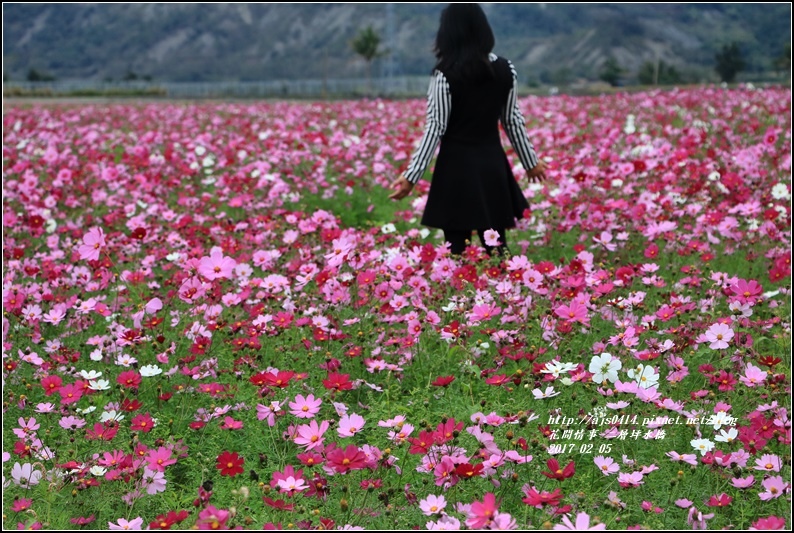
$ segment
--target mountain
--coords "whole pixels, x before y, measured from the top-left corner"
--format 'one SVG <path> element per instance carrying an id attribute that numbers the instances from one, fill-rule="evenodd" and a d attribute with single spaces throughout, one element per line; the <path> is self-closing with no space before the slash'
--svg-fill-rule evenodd
<path id="1" fill-rule="evenodd" d="M 446 4 L 256 4 L 238 3 L 200 4 L 102 3 L 63 4 L 3 3 L 3 79 L 24 80 L 32 70 L 62 79 L 114 79 L 145 77 L 165 81 L 264 80 L 362 77 L 366 75 L 365 62 L 354 54 L 349 42 L 366 26 L 372 26 L 384 39 L 383 46 L 393 53 L 376 61 L 375 73 L 387 68 L 400 75 L 428 75 L 434 63 L 433 43 L 441 11 Z M 701 4 L 482 4 L 494 29 L 497 53 L 512 59 L 525 83 L 563 83 L 577 79 L 597 79 L 608 58 L 617 62 L 625 77 L 632 78 L 646 62 L 670 65 L 689 81 L 715 80 L 715 53 L 732 41 L 740 44 L 748 73 L 768 73 L 791 39 L 791 3 Z"/>

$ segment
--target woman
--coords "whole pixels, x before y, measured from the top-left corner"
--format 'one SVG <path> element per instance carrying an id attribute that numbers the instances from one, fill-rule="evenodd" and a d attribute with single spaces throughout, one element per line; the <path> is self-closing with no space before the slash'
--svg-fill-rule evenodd
<path id="1" fill-rule="evenodd" d="M 527 134 L 524 121 L 516 100 L 516 73 L 510 62 L 491 53 L 494 45 L 494 35 L 483 11 L 478 4 L 450 4 L 442 13 L 435 45 L 436 64 L 428 93 L 427 120 L 421 144 L 414 154 L 406 171 L 390 185 L 394 192 L 388 197 L 399 200 L 408 195 L 423 174 L 440 141 L 440 148 L 422 221 L 423 225 L 442 229 L 453 254 L 462 254 L 475 229 L 489 254 L 495 249 L 501 254 L 507 253 L 506 229 L 515 227 L 515 218 L 521 218 L 528 205 L 514 177 L 500 140 L 498 125 L 500 120 L 531 181 L 546 180 L 545 165 L 537 156 Z M 486 230 L 494 230 L 499 234 L 496 241 L 493 233 L 485 234 Z"/>

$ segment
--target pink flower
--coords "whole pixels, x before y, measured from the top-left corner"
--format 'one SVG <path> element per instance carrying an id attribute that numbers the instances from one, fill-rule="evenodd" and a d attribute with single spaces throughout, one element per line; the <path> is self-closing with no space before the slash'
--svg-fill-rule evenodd
<path id="1" fill-rule="evenodd" d="M 734 332 L 728 325 L 721 323 L 716 323 L 709 327 L 709 328 L 705 333 L 705 337 L 710 344 L 709 347 L 712 349 L 724 349 L 729 347 L 729 342 L 734 336 Z"/>
<path id="2" fill-rule="evenodd" d="M 297 429 L 297 437 L 294 438 L 294 442 L 306 450 L 310 450 L 319 447 L 323 445 L 323 436 L 329 427 L 329 421 L 322 421 L 319 427 L 315 420 L 313 420 L 307 425 L 300 425 Z"/>
<path id="3" fill-rule="evenodd" d="M 364 418 L 354 413 L 350 415 L 345 415 L 340 419 L 338 428 L 337 429 L 337 433 L 342 437 L 348 437 L 353 436 L 361 430 L 365 424 Z"/>
<path id="4" fill-rule="evenodd" d="M 104 233 L 102 229 L 94 227 L 89 230 L 83 237 L 83 244 L 77 249 L 80 255 L 80 259 L 92 261 L 96 261 L 100 259 L 100 254 L 101 250 L 106 244 L 104 238 Z"/>
<path id="5" fill-rule="evenodd" d="M 618 477 L 618 481 L 621 487 L 625 488 L 634 487 L 638 487 L 639 485 L 644 484 L 643 478 L 643 474 L 639 472 L 632 472 L 630 473 L 621 473 Z"/>
<path id="6" fill-rule="evenodd" d="M 447 504 L 444 496 L 437 496 L 430 494 L 426 499 L 420 500 L 419 505 L 423 513 L 427 516 L 431 516 L 435 514 L 440 514 L 445 508 Z"/>
<path id="7" fill-rule="evenodd" d="M 297 493 L 307 489 L 308 487 L 305 480 L 302 478 L 295 479 L 292 475 L 277 481 L 277 485 L 280 493 L 286 493 L 290 496 L 293 496 Z"/>
<path id="8" fill-rule="evenodd" d="M 598 524 L 591 527 L 590 524 L 590 517 L 586 512 L 581 512 L 576 515 L 576 519 L 575 523 L 572 523 L 568 516 L 564 515 L 562 519 L 563 523 L 561 524 L 556 524 L 553 529 L 556 530 L 571 530 L 575 531 L 588 530 L 606 530 L 606 524 Z"/>
<path id="9" fill-rule="evenodd" d="M 559 306 L 554 310 L 556 315 L 562 319 L 574 322 L 579 322 L 585 325 L 589 325 L 589 318 L 587 312 L 587 307 L 578 301 L 574 300 L 568 305 L 563 304 Z"/>
<path id="10" fill-rule="evenodd" d="M 616 464 L 612 458 L 601 456 L 597 456 L 593 459 L 596 465 L 605 476 L 609 476 L 610 475 L 619 472 L 620 468 L 618 464 Z"/>
<path id="11" fill-rule="evenodd" d="M 684 462 L 693 466 L 698 466 L 697 456 L 694 454 L 680 454 L 675 451 L 671 451 L 665 454 L 674 461 L 680 461 Z"/>
<path id="12" fill-rule="evenodd" d="M 754 476 L 751 475 L 746 478 L 731 478 L 731 482 L 734 487 L 741 489 L 747 488 L 753 485 L 755 480 Z"/>
<path id="13" fill-rule="evenodd" d="M 494 517 L 498 509 L 498 505 L 494 493 L 486 493 L 482 502 L 474 501 L 468 511 L 468 517 L 465 523 L 467 527 L 474 529 L 480 529 L 487 525 Z"/>
<path id="14" fill-rule="evenodd" d="M 283 414 L 280 404 L 280 402 L 273 401 L 267 406 L 260 404 L 256 406 L 258 420 L 267 420 L 269 426 L 272 427 L 275 425 L 275 417 Z"/>
<path id="15" fill-rule="evenodd" d="M 756 459 L 756 463 L 754 469 L 759 470 L 770 472 L 779 472 L 781 467 L 781 462 L 779 457 L 775 455 L 766 454 L 761 457 Z"/>
<path id="16" fill-rule="evenodd" d="M 221 529 L 226 529 L 226 521 L 228 520 L 230 513 L 226 510 L 220 509 L 208 504 L 199 514 L 196 526 L 200 529 L 216 530 Z"/>
<path id="17" fill-rule="evenodd" d="M 299 418 L 312 418 L 319 412 L 322 400 L 318 398 L 317 399 L 310 393 L 307 398 L 301 395 L 297 395 L 294 402 L 289 402 L 290 413 Z"/>
<path id="18" fill-rule="evenodd" d="M 201 258 L 198 268 L 198 273 L 209 280 L 213 280 L 221 278 L 230 279 L 236 263 L 232 258 L 225 256 L 220 248 L 213 248 L 209 257 L 206 256 Z"/>
<path id="19" fill-rule="evenodd" d="M 160 446 L 157 450 L 150 449 L 144 459 L 150 471 L 164 472 L 166 467 L 176 463 L 177 459 L 171 459 L 172 451 L 164 446 Z"/>

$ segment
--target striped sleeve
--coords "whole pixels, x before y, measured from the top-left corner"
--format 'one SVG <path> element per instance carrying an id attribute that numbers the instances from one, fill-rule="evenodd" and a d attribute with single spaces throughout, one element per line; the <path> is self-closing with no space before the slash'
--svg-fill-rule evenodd
<path id="1" fill-rule="evenodd" d="M 413 155 L 407 170 L 403 173 L 406 180 L 414 184 L 421 178 L 435 153 L 441 138 L 446 130 L 451 107 L 451 97 L 448 83 L 443 73 L 436 71 L 435 75 L 432 77 L 428 91 L 428 97 L 425 130 L 419 146 Z"/>
<path id="2" fill-rule="evenodd" d="M 535 167 L 538 163 L 538 158 L 533 146 L 528 137 L 524 118 L 518 106 L 517 97 L 517 74 L 513 65 L 508 60 L 513 79 L 513 86 L 510 90 L 506 104 L 502 111 L 502 115 L 501 119 L 506 133 L 520 160 L 524 168 L 528 171 Z"/>

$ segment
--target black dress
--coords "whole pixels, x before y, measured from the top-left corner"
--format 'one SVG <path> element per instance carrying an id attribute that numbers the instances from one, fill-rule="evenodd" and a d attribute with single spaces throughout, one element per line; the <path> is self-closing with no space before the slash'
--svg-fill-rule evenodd
<path id="1" fill-rule="evenodd" d="M 407 180 L 418 179 L 416 167 L 421 167 L 421 154 L 428 151 L 425 141 L 432 146 L 433 126 L 444 131 L 440 138 L 440 148 L 422 221 L 423 225 L 447 230 L 498 229 L 515 227 L 515 219 L 521 219 L 528 204 L 514 176 L 502 145 L 498 126 L 501 119 L 512 143 L 516 148 L 523 165 L 529 171 L 537 162 L 537 158 L 527 137 L 523 119 L 515 103 L 515 72 L 507 59 L 492 57 L 494 76 L 475 83 L 460 83 L 438 72 L 434 87 L 431 83 L 431 95 L 436 101 L 432 103 L 447 124 L 430 124 L 439 119 L 431 117 L 431 104 L 428 105 L 428 122 L 423 142 L 406 174 Z M 441 82 L 447 83 L 449 96 L 444 100 L 445 88 Z"/>

